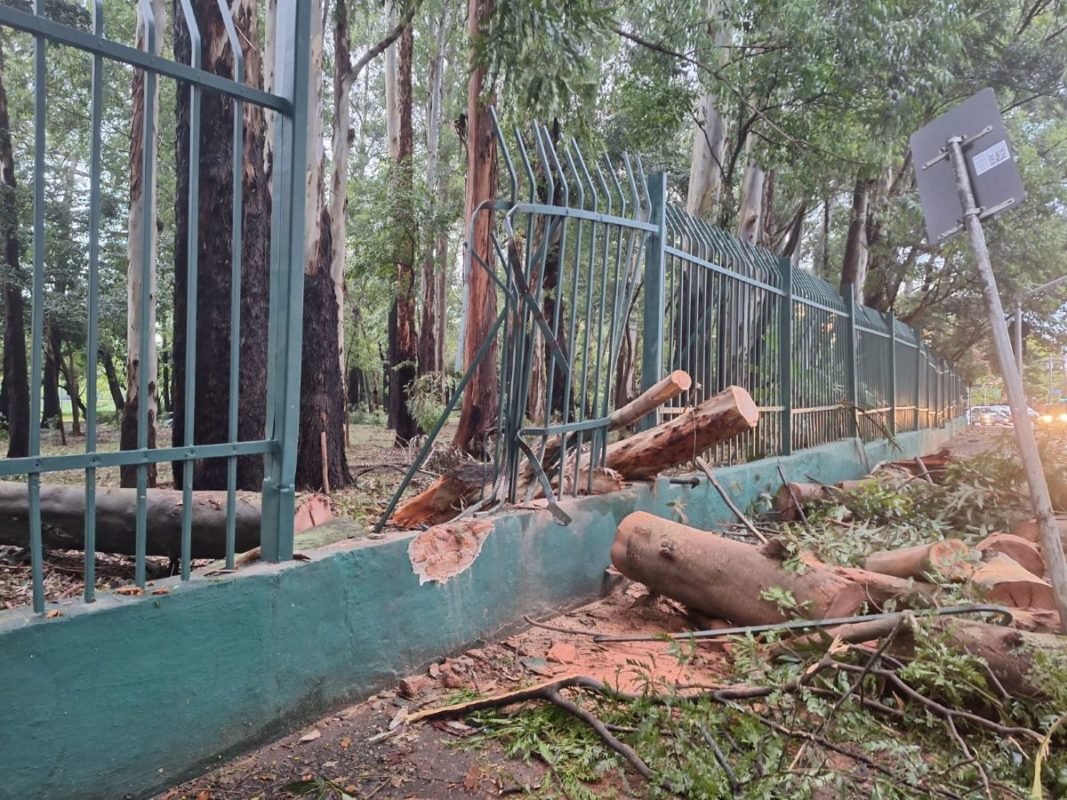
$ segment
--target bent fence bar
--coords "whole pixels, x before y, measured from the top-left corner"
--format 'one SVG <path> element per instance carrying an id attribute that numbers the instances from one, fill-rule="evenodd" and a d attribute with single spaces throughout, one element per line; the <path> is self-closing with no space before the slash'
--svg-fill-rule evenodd
<path id="1" fill-rule="evenodd" d="M 226 459 L 228 466 L 226 560 L 232 568 L 234 557 L 236 463 L 239 456 L 265 458 L 261 527 L 262 554 L 269 561 L 292 557 L 295 460 L 301 339 L 304 193 L 310 18 L 307 0 L 278 0 L 273 90 L 268 92 L 244 82 L 242 48 L 227 2 L 218 3 L 236 70 L 231 78 L 200 69 L 199 26 L 190 1 L 181 2 L 183 22 L 193 43 L 191 64 L 184 64 L 155 55 L 156 32 L 150 2 L 138 3 L 139 23 L 145 27 L 144 51 L 108 38 L 102 0 L 92 0 L 83 20 L 73 3 L 61 23 L 48 12 L 67 5 L 35 0 L 31 12 L 0 4 L 0 25 L 32 39 L 34 100 L 33 217 L 31 304 L 30 432 L 28 457 L 0 459 L 0 479 L 25 478 L 34 610 L 44 611 L 41 477 L 69 469 L 85 472 L 85 601 L 93 602 L 98 469 L 136 466 L 136 584 L 145 587 L 148 465 L 172 462 L 184 472 L 181 543 L 181 577 L 188 581 L 191 549 L 193 465 L 203 459 Z M 109 453 L 99 447 L 96 383 L 91 377 L 87 387 L 85 452 L 76 456 L 42 454 L 41 418 L 44 293 L 49 276 L 46 262 L 45 187 L 54 177 L 47 162 L 48 54 L 62 48 L 80 52 L 91 61 L 88 174 L 89 224 L 84 232 L 88 314 L 85 355 L 89 376 L 97 376 L 100 307 L 101 161 L 105 70 L 131 67 L 144 72 L 144 119 L 152 117 L 157 80 L 173 80 L 189 91 L 188 256 L 187 324 L 188 328 L 183 441 L 171 447 L 148 448 L 148 403 L 138 403 L 137 449 Z M 229 441 L 201 442 L 194 439 L 195 403 L 198 234 L 200 163 L 197 152 L 201 131 L 199 108 L 204 94 L 221 94 L 234 106 L 233 153 L 233 207 L 229 387 Z M 272 188 L 273 208 L 270 234 L 267 413 L 261 438 L 239 441 L 237 436 L 241 279 L 243 105 L 247 104 L 270 110 L 275 114 Z M 145 180 L 151 180 L 155 143 L 151 125 L 141 125 Z M 155 336 L 143 314 L 139 337 L 143 354 Z M 139 398 L 148 396 L 148 370 L 139 370 Z M 152 191 L 142 191 L 144 218 L 149 221 Z M 152 280 L 143 280 L 141 303 L 147 308 Z M 156 263 L 142 264 L 143 275 L 155 275 Z M 151 246 L 140 250 L 150 260 Z"/>
<path id="2" fill-rule="evenodd" d="M 854 437 L 867 441 L 944 424 L 964 412 L 965 386 L 956 372 L 926 349 L 920 335 L 893 317 L 854 303 L 852 291 L 843 293 L 799 266 L 714 227 L 670 204 L 664 175 L 645 176 L 640 159 L 586 158 L 576 141 L 562 142 L 544 125 L 506 131 L 494 117 L 502 179 L 497 200 L 477 210 L 492 217 L 492 258 L 487 263 L 466 247 L 465 269 L 485 269 L 497 287 L 498 314 L 487 338 L 377 525 L 383 527 L 428 454 L 475 372 L 497 343 L 500 410 L 490 430 L 484 431 L 487 484 L 476 509 L 500 500 L 515 503 L 542 492 L 559 520 L 567 521 L 555 497 L 588 492 L 607 445 L 607 415 L 675 369 L 688 371 L 693 388 L 660 410 L 645 426 L 675 415 L 733 384 L 746 388 L 760 406 L 760 425 L 707 454 L 718 464 L 734 464 Z"/>

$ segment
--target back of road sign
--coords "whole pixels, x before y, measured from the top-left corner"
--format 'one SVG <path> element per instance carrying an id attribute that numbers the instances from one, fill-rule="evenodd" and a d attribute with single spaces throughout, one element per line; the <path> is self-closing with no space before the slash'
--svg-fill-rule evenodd
<path id="1" fill-rule="evenodd" d="M 946 142 L 953 137 L 961 137 L 964 155 L 981 219 L 986 219 L 1023 201 L 1026 195 L 1009 143 L 993 90 L 988 87 L 947 112 L 913 134 L 909 142 L 930 244 L 939 244 L 962 229 L 963 213 L 959 198 L 955 173 L 947 153 Z"/>

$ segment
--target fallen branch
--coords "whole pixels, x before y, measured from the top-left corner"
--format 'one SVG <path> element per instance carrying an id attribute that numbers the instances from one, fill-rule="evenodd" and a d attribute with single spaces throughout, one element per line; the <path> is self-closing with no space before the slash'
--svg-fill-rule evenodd
<path id="1" fill-rule="evenodd" d="M 704 473 L 711 484 L 717 491 L 726 505 L 751 534 L 760 540 L 763 544 L 767 544 L 767 539 L 752 523 L 748 518 L 737 506 L 719 482 L 710 467 L 704 459 L 698 456 L 694 461 Z"/>
<path id="2" fill-rule="evenodd" d="M 612 699 L 630 701 L 637 699 L 636 695 L 621 693 L 594 679 L 584 676 L 572 676 L 563 679 L 546 682 L 527 688 L 441 708 L 427 710 L 405 717 L 407 723 L 467 715 L 477 711 L 503 707 L 533 700 L 543 700 L 549 702 L 589 725 L 609 748 L 617 753 L 647 781 L 655 782 L 655 775 L 641 757 L 628 745 L 617 738 L 598 717 L 559 694 L 563 688 L 584 688 Z M 659 786 L 671 793 L 676 792 L 668 782 L 661 782 Z"/>

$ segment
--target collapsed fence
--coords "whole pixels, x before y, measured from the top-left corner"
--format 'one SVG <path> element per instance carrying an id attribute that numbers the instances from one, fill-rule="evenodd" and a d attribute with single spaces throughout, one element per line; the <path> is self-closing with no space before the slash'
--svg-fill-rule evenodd
<path id="1" fill-rule="evenodd" d="M 471 511 L 499 501 L 521 502 L 540 490 L 561 522 L 567 519 L 554 498 L 591 491 L 594 471 L 604 464 L 611 413 L 674 370 L 685 370 L 693 380 L 691 390 L 657 410 L 657 420 L 676 415 L 734 384 L 747 390 L 759 406 L 760 425 L 712 448 L 708 458 L 721 465 L 786 454 L 851 436 L 867 441 L 938 426 L 964 413 L 966 388 L 958 373 L 926 347 L 920 334 L 893 317 L 855 303 L 853 291 L 841 292 L 793 262 L 718 229 L 670 204 L 664 175 L 645 175 L 640 159 L 586 158 L 575 139 L 564 143 L 545 125 L 507 132 L 493 115 L 502 177 L 499 199 L 482 205 L 475 214 L 490 216 L 491 256 L 488 261 L 467 246 L 465 270 L 485 269 L 496 288 L 497 312 L 486 338 L 377 525 L 383 527 L 431 450 L 470 381 L 495 351 L 499 404 L 496 416 L 482 433 L 486 480 Z"/>

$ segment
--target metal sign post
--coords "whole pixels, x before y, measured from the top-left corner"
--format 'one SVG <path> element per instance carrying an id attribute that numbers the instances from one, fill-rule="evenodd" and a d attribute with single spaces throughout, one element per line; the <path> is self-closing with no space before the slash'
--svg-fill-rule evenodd
<path id="1" fill-rule="evenodd" d="M 1006 134 L 991 90 L 987 89 L 944 115 L 912 136 L 912 148 L 923 206 L 932 243 L 936 243 L 963 229 L 969 233 L 980 276 L 1000 371 L 1005 384 L 1014 425 L 1014 432 L 1027 479 L 1062 628 L 1067 628 L 1067 566 L 1056 524 L 1048 488 L 1027 408 L 1021 374 L 1016 367 L 1006 321 L 991 264 L 981 220 L 1018 202 L 1021 183 L 1007 144 Z M 947 161 L 951 165 L 959 205 L 945 203 L 944 185 L 929 168 Z M 996 198 L 994 206 L 983 209 L 976 200 L 975 177 L 989 187 L 985 196 Z M 936 156 L 928 150 L 936 136 L 943 136 Z M 990 174 L 999 171 L 997 184 L 990 183 Z M 945 225 L 946 214 L 955 221 L 955 225 Z M 928 207 L 928 200 L 935 202 L 937 207 Z"/>

